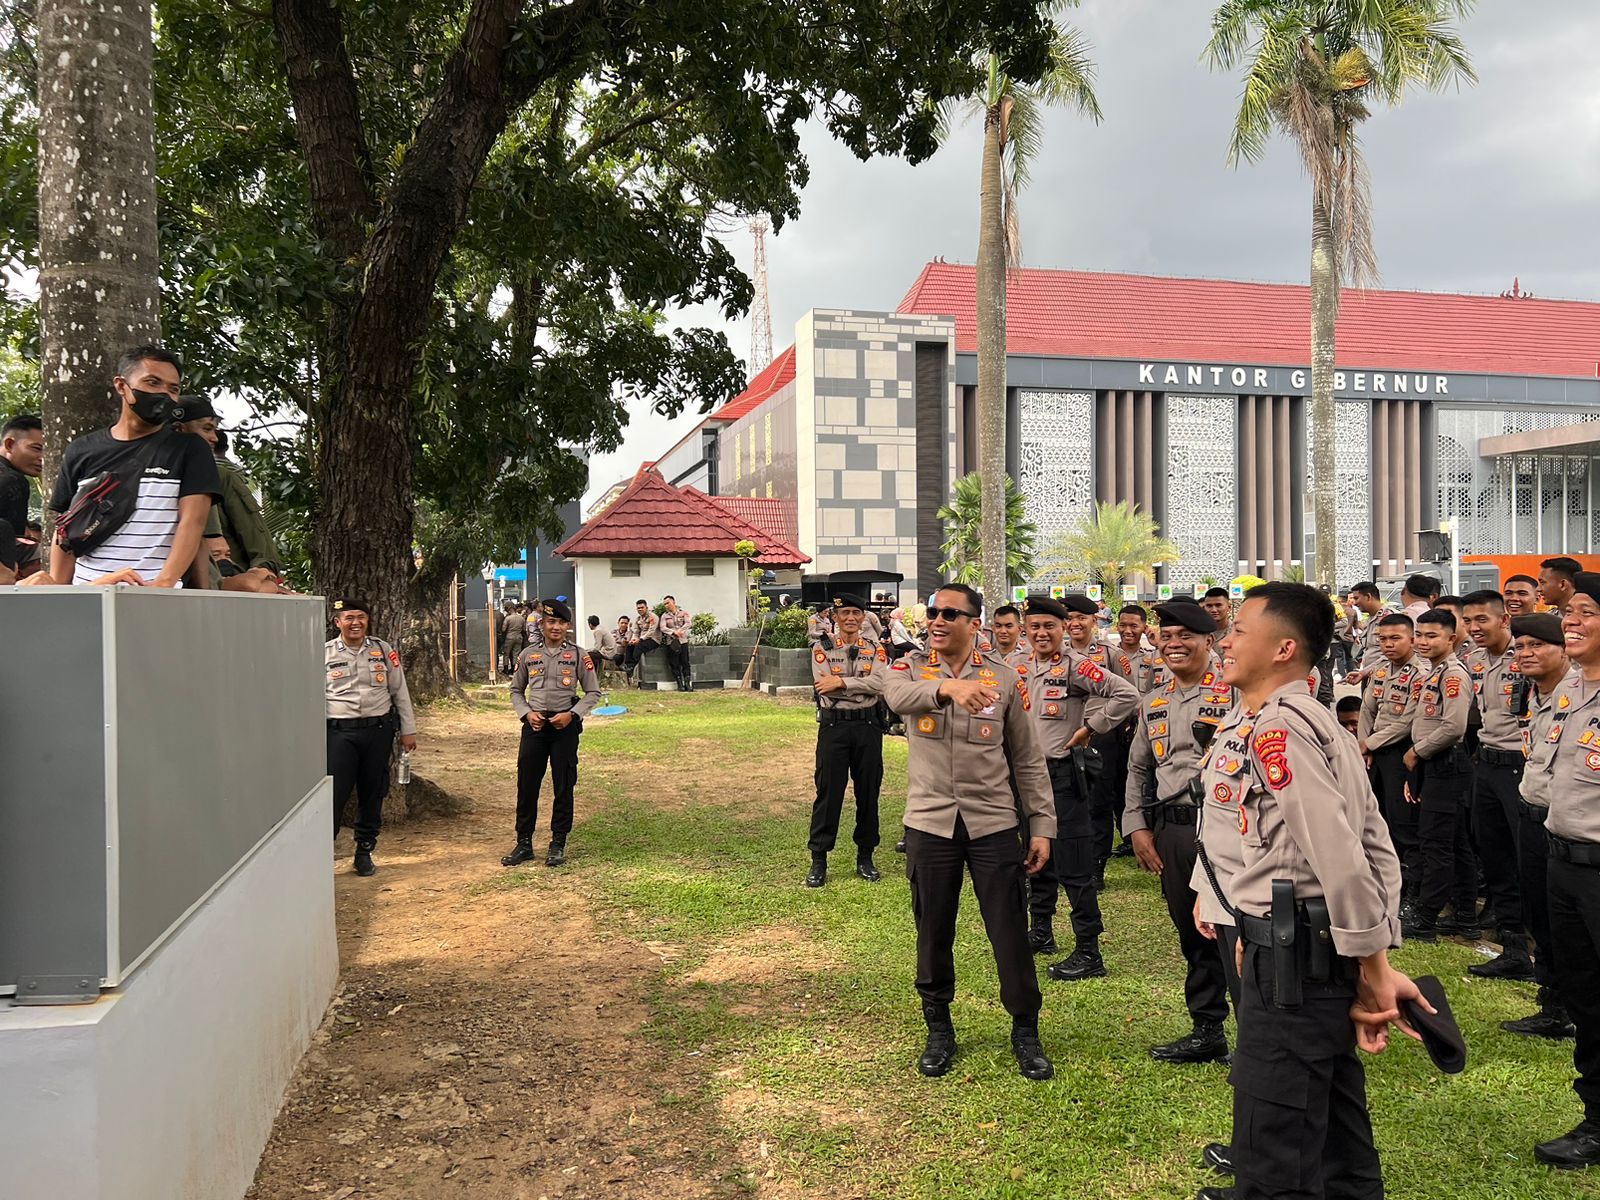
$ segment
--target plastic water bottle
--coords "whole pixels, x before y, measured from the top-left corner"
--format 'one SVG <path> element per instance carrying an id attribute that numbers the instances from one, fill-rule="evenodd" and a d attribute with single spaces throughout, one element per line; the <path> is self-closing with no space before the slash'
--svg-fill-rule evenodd
<path id="1" fill-rule="evenodd" d="M 397 782 L 402 785 L 410 783 L 412 778 L 411 763 L 411 751 L 402 751 L 399 757 L 397 769 Z"/>

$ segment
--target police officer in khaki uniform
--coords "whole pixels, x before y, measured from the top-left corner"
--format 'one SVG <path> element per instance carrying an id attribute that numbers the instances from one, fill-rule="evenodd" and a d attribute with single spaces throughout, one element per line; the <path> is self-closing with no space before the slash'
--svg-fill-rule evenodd
<path id="1" fill-rule="evenodd" d="M 982 609 L 982 596 L 963 584 L 940 587 L 928 609 L 929 649 L 904 656 L 890 669 L 885 694 L 889 707 L 904 717 L 908 736 L 907 861 L 917 932 L 917 986 L 929 1032 L 918 1070 L 930 1077 L 949 1071 L 957 1045 L 949 1008 L 956 988 L 953 948 L 959 899 L 965 872 L 969 872 L 999 972 L 1002 1004 L 1013 1017 L 1012 1048 L 1022 1074 L 1030 1079 L 1048 1079 L 1054 1071 L 1039 1039 L 1040 992 L 1029 943 L 1024 877 L 1037 874 L 1048 858 L 1056 825 L 1048 775 L 1029 714 L 1029 690 L 1020 676 L 997 657 L 974 648 L 975 635 Z M 1027 815 L 1030 836 L 1025 856 L 1017 832 L 1017 803 Z"/>
<path id="2" fill-rule="evenodd" d="M 1501 1022 L 1501 1029 L 1514 1034 L 1561 1040 L 1576 1033 L 1562 1000 L 1555 966 L 1556 952 L 1550 928 L 1548 894 L 1549 843 L 1545 824 L 1550 802 L 1551 779 L 1548 769 L 1556 745 L 1548 739 L 1556 713 L 1555 693 L 1571 669 L 1558 615 L 1529 613 L 1512 617 L 1511 625 L 1520 679 L 1520 717 L 1526 765 L 1520 780 L 1516 841 L 1525 923 L 1534 940 L 1534 976 L 1538 984 L 1538 1010 L 1527 1017 Z"/>
<path id="3" fill-rule="evenodd" d="M 1360 581 L 1351 587 L 1349 596 L 1357 612 L 1367 619 L 1355 644 L 1356 669 L 1346 675 L 1344 682 L 1354 685 L 1365 685 L 1370 679 L 1373 672 L 1382 666 L 1383 656 L 1378 639 L 1379 618 L 1397 610 L 1384 604 L 1377 586 L 1369 581 Z"/>
<path id="4" fill-rule="evenodd" d="M 1555 691 L 1553 720 L 1545 739 L 1556 747 L 1545 769 L 1550 779 L 1548 812 L 1545 821 L 1550 853 L 1547 881 L 1550 929 L 1561 993 L 1576 1029 L 1574 1089 L 1584 1107 L 1584 1120 L 1566 1136 L 1535 1146 L 1539 1160 L 1563 1168 L 1600 1167 L 1600 573 L 1574 572 L 1562 619 L 1563 634 L 1574 669 Z"/>
<path id="5" fill-rule="evenodd" d="M 1057 820 L 1057 834 L 1045 866 L 1030 880 L 1031 946 L 1035 953 L 1050 954 L 1056 950 L 1053 926 L 1058 890 L 1067 892 L 1075 943 L 1072 955 L 1048 968 L 1049 977 L 1070 983 L 1107 974 L 1098 941 L 1104 927 L 1094 880 L 1096 852 L 1091 806 L 1094 784 L 1086 769 L 1086 751 L 1092 738 L 1118 729 L 1137 709 L 1137 695 L 1126 680 L 1077 654 L 1064 640 L 1070 611 L 1062 601 L 1035 595 L 1024 602 L 1031 656 L 1014 664 L 1029 688 L 1036 734 L 1045 757 Z"/>
<path id="6" fill-rule="evenodd" d="M 1331 637 L 1334 611 L 1326 595 L 1306 585 L 1272 582 L 1249 591 L 1222 646 L 1226 680 L 1241 695 L 1223 730 L 1204 763 L 1201 840 L 1225 903 L 1237 916 L 1242 984 L 1233 1067 L 1235 1189 L 1201 1189 L 1203 1200 L 1382 1196 L 1382 1183 L 1356 1047 L 1377 1053 L 1387 1045 L 1389 1023 L 1400 1024 L 1399 1001 L 1410 998 L 1428 1007 L 1412 981 L 1389 965 L 1386 951 L 1399 943 L 1400 868 L 1372 794 L 1357 744 L 1305 690 L 1306 674 Z"/>
<path id="7" fill-rule="evenodd" d="M 1491 961 L 1471 964 L 1468 972 L 1479 977 L 1532 981 L 1534 975 L 1524 918 L 1517 853 L 1521 778 L 1525 762 L 1520 715 L 1525 689 L 1517 670 L 1509 620 L 1500 592 L 1482 589 L 1463 597 L 1463 624 L 1474 645 L 1462 659 L 1474 682 L 1475 699 L 1481 723 L 1478 731 L 1471 816 L 1473 837 L 1488 889 L 1489 906 L 1493 909 L 1502 952 Z"/>
<path id="8" fill-rule="evenodd" d="M 1191 1034 L 1150 1050 L 1158 1061 L 1185 1063 L 1224 1059 L 1229 1051 L 1223 1027 L 1229 1005 L 1223 967 L 1214 945 L 1198 932 L 1192 915 L 1198 897 L 1191 884 L 1195 865 L 1200 759 L 1234 704 L 1233 690 L 1208 667 L 1216 621 L 1198 605 L 1180 601 L 1158 607 L 1163 652 L 1171 677 L 1166 686 L 1142 699 L 1126 781 L 1123 829 L 1142 868 L 1158 875 L 1186 964 L 1185 997 L 1192 1022 Z"/>
<path id="9" fill-rule="evenodd" d="M 1097 890 L 1103 890 L 1105 865 L 1113 850 L 1114 832 L 1122 811 L 1122 781 L 1125 774 L 1128 749 L 1131 742 L 1131 731 L 1120 725 L 1115 729 L 1095 736 L 1091 744 L 1101 757 L 1101 773 L 1096 780 L 1090 804 L 1096 862 L 1094 882 Z M 1071 649 L 1106 672 L 1126 678 L 1129 672 L 1127 659 L 1120 649 L 1114 650 L 1099 639 L 1098 604 L 1083 594 L 1068 594 L 1061 600 L 1068 610 L 1066 630 Z"/>
<path id="10" fill-rule="evenodd" d="M 1404 614 L 1392 611 L 1374 619 L 1371 633 L 1381 655 L 1381 664 L 1368 669 L 1357 733 L 1361 748 L 1370 766 L 1371 783 L 1401 862 L 1408 899 L 1420 888 L 1420 873 L 1416 873 L 1418 806 L 1406 797 L 1409 770 L 1403 758 L 1411 748 L 1411 728 L 1422 684 L 1433 669 L 1426 659 L 1415 652 L 1413 620 Z"/>
<path id="11" fill-rule="evenodd" d="M 688 640 L 693 621 L 693 614 L 677 606 L 674 596 L 668 595 L 663 599 L 664 609 L 658 620 L 662 648 L 672 669 L 675 683 L 680 691 L 692 691 L 692 668 Z"/>
<path id="12" fill-rule="evenodd" d="M 1402 759 L 1411 776 L 1406 786 L 1408 800 L 1419 805 L 1417 863 L 1412 872 L 1419 880 L 1415 904 L 1408 914 L 1405 935 L 1415 940 L 1432 941 L 1442 932 L 1471 937 L 1477 934 L 1475 873 L 1465 878 L 1459 868 L 1471 855 L 1464 818 L 1473 783 L 1465 738 L 1473 697 L 1471 676 L 1454 654 L 1456 621 L 1446 610 L 1428 609 L 1415 620 L 1417 650 L 1430 663 L 1429 674 L 1413 687 L 1418 697 L 1412 723 L 1412 746 Z M 1442 925 L 1438 918 L 1447 903 L 1454 903 L 1453 919 Z"/>
<path id="13" fill-rule="evenodd" d="M 366 877 L 375 873 L 372 856 L 381 826 L 381 807 L 389 787 L 389 761 L 397 728 L 403 750 L 410 752 L 416 748 L 416 720 L 398 652 L 384 640 L 369 636 L 371 607 L 364 598 L 346 597 L 333 600 L 334 623 L 340 634 L 325 644 L 328 770 L 333 782 L 333 817 L 335 837 L 343 823 L 343 813 L 353 788 L 356 798 L 354 873 Z"/>
<path id="14" fill-rule="evenodd" d="M 883 773 L 882 730 L 878 708 L 888 669 L 887 654 L 880 644 L 862 634 L 865 601 L 853 594 L 841 593 L 833 597 L 832 610 L 837 631 L 830 648 L 812 647 L 812 667 L 818 723 L 814 778 L 816 790 L 808 845 L 812 863 L 804 885 L 820 889 L 827 881 L 827 857 L 836 843 L 846 785 L 853 782 L 856 814 L 854 836 L 857 853 L 856 875 L 870 883 L 882 878 L 872 858 L 879 841 L 878 802 Z"/>
<path id="15" fill-rule="evenodd" d="M 545 865 L 552 868 L 564 864 L 566 841 L 572 827 L 579 744 L 583 721 L 600 702 L 599 683 L 590 657 L 569 636 L 573 614 L 560 600 L 541 600 L 538 606 L 541 641 L 522 651 L 510 684 L 511 704 L 522 726 L 517 765 L 516 845 L 502 860 L 504 866 L 515 866 L 533 859 L 532 840 L 536 824 L 539 794 L 548 764 L 551 773 L 554 793 L 550 825 L 550 840 Z"/>

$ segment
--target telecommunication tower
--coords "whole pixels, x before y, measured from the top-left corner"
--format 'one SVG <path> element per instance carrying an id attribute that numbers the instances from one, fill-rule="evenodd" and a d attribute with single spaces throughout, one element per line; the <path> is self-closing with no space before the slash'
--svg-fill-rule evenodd
<path id="1" fill-rule="evenodd" d="M 749 227 L 754 241 L 754 297 L 751 315 L 752 320 L 749 371 L 754 375 L 769 365 L 773 357 L 770 295 L 766 243 L 766 236 L 770 226 L 766 216 L 759 216 L 751 220 Z"/>

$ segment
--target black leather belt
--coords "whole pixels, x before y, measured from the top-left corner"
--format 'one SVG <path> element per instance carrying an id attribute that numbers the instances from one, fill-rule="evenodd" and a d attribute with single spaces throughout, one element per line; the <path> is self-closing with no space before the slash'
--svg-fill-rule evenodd
<path id="1" fill-rule="evenodd" d="M 327 718 L 327 727 L 335 729 L 353 730 L 371 728 L 387 723 L 390 719 L 391 713 L 380 717 L 346 718 Z"/>
<path id="2" fill-rule="evenodd" d="M 877 716 L 874 708 L 862 708 L 860 709 L 823 709 L 820 713 L 820 723 L 824 725 L 872 720 Z"/>
<path id="3" fill-rule="evenodd" d="M 1197 821 L 1198 807 L 1186 801 L 1182 802 L 1169 800 L 1160 802 L 1152 809 L 1169 824 L 1185 826 L 1195 825 Z"/>
<path id="4" fill-rule="evenodd" d="M 1397 754 L 1402 755 L 1412 747 L 1409 737 L 1403 737 L 1397 741 L 1375 748 L 1370 751 L 1374 756 L 1382 755 Z"/>
<path id="5" fill-rule="evenodd" d="M 1487 746 L 1480 745 L 1478 751 L 1478 758 L 1481 764 L 1496 766 L 1510 766 L 1521 767 L 1525 765 L 1526 759 L 1521 750 L 1503 750 Z"/>
<path id="6" fill-rule="evenodd" d="M 1525 820 L 1542 825 L 1548 814 L 1548 806 L 1531 804 L 1518 795 L 1517 802 L 1521 817 Z"/>
<path id="7" fill-rule="evenodd" d="M 1575 841 L 1550 833 L 1547 835 L 1551 858 L 1579 866 L 1600 867 L 1600 844 L 1589 842 Z"/>

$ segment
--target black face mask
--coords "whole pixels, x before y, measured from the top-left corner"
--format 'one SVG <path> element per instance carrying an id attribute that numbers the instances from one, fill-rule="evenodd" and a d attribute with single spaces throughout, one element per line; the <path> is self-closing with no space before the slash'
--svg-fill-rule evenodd
<path id="1" fill-rule="evenodd" d="M 131 406 L 134 414 L 147 424 L 156 425 L 164 425 L 170 418 L 174 403 L 173 399 L 168 393 L 143 391 L 130 388 L 133 399 Z"/>

